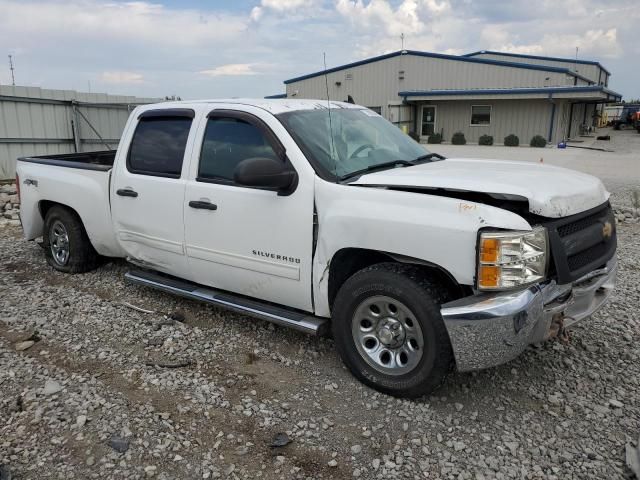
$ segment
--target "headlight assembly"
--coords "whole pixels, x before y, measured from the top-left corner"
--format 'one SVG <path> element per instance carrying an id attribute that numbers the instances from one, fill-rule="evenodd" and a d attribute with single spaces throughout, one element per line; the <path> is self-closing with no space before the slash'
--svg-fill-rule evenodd
<path id="1" fill-rule="evenodd" d="M 502 290 L 511 289 L 535 283 L 545 279 L 548 260 L 548 243 L 547 232 L 544 227 L 537 227 L 529 232 L 481 232 L 479 239 L 477 287 L 481 290 Z"/>

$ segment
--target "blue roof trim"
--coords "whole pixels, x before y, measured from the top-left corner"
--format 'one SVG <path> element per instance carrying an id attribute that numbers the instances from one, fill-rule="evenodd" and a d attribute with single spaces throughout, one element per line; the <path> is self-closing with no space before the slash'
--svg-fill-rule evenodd
<path id="1" fill-rule="evenodd" d="M 521 54 L 510 53 L 487 50 L 483 50 L 461 55 L 464 57 L 472 57 L 483 54 L 488 54 L 499 55 L 522 58 L 553 61 L 583 64 L 600 66 L 599 67 L 610 76 L 611 74 L 603 65 L 596 61 L 585 60 L 581 60 L 559 57 L 539 56 L 535 55 Z"/>
<path id="2" fill-rule="evenodd" d="M 287 98 L 287 94 L 285 93 L 281 94 L 277 94 L 265 96 L 264 99 L 280 99 Z"/>
<path id="3" fill-rule="evenodd" d="M 565 68 L 547 66 L 543 65 L 536 65 L 476 58 L 464 56 L 459 56 L 409 50 L 403 50 L 390 53 L 351 63 L 301 76 L 285 80 L 283 84 L 288 84 L 324 75 L 326 73 L 332 73 L 347 69 L 391 58 L 402 55 L 409 55 L 432 58 L 473 63 L 499 66 L 562 73 L 568 74 L 593 83 L 593 81 L 582 76 Z"/>
<path id="4" fill-rule="evenodd" d="M 513 94 L 537 94 L 541 93 L 548 94 L 568 92 L 602 92 L 617 99 L 621 99 L 622 95 L 618 93 L 601 86 L 570 86 L 566 87 L 553 87 L 497 89 L 475 89 L 453 90 L 438 90 L 416 91 L 401 91 L 397 95 L 405 98 L 415 96 L 431 96 L 454 95 L 487 95 L 502 94 L 506 95 Z"/>

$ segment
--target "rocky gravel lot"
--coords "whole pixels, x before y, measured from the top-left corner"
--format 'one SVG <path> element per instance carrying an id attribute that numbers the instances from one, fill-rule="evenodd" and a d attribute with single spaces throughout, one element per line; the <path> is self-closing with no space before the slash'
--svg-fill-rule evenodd
<path id="1" fill-rule="evenodd" d="M 454 374 L 435 395 L 411 402 L 378 394 L 355 381 L 339 361 L 331 339 L 311 337 L 245 317 L 124 283 L 125 262 L 108 262 L 92 273 L 71 276 L 56 272 L 45 264 L 43 252 L 37 244 L 20 240 L 21 231 L 7 220 L 0 228 L 0 463 L 0 479 L 131 479 L 151 477 L 161 479 L 254 478 L 277 479 L 417 478 L 470 479 L 614 479 L 626 477 L 625 446 L 637 441 L 640 430 L 640 224 L 632 218 L 619 224 L 619 285 L 607 308 L 574 330 L 568 342 L 553 341 L 532 348 L 508 365 L 473 374 Z M 137 311 L 126 304 L 146 309 L 152 313 Z"/>

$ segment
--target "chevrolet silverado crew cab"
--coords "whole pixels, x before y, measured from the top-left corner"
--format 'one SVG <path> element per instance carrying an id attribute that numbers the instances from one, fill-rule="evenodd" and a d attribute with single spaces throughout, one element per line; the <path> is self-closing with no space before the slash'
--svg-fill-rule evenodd
<path id="1" fill-rule="evenodd" d="M 61 272 L 78 273 L 97 267 L 100 257 L 125 257 L 133 266 L 125 278 L 129 281 L 316 334 L 330 327 L 339 354 L 354 376 L 375 389 L 398 396 L 415 397 L 436 389 L 451 370 L 468 371 L 502 364 L 519 355 L 529 345 L 564 333 L 564 329 L 596 312 L 612 292 L 616 270 L 616 230 L 608 193 L 599 180 L 589 175 L 536 163 L 492 160 L 448 159 L 428 151 L 372 110 L 347 103 L 295 100 L 233 100 L 164 103 L 139 107 L 130 116 L 117 151 L 19 158 L 17 168 L 21 199 L 21 220 L 26 240 L 41 238 L 49 265 Z"/>

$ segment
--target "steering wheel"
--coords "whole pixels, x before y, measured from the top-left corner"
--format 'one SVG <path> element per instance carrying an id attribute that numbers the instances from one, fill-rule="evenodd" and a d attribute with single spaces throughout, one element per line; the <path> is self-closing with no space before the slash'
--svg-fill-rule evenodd
<path id="1" fill-rule="evenodd" d="M 376 148 L 374 145 L 370 144 L 364 144 L 359 147 L 350 155 L 350 159 L 355 157 L 360 153 L 366 149 L 372 149 L 372 150 Z"/>

